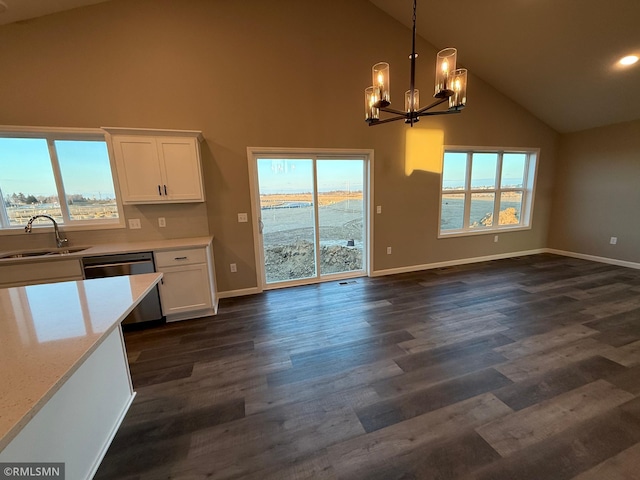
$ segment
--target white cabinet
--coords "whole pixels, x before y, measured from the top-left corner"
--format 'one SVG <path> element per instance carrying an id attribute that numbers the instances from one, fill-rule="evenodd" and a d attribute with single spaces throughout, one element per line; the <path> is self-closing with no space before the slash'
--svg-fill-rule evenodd
<path id="1" fill-rule="evenodd" d="M 213 260 L 210 247 L 200 247 L 194 248 L 154 252 L 156 267 L 156 271 L 164 273 L 160 285 L 160 295 L 163 313 L 166 317 L 168 322 L 215 314 L 217 302 L 214 279 Z"/>
<path id="2" fill-rule="evenodd" d="M 105 128 L 111 135 L 119 182 L 123 203 L 128 204 L 151 203 L 172 203 L 201 202 L 205 200 L 204 194 L 199 142 L 201 138 L 200 132 L 184 131 L 133 130 L 127 129 Z"/>

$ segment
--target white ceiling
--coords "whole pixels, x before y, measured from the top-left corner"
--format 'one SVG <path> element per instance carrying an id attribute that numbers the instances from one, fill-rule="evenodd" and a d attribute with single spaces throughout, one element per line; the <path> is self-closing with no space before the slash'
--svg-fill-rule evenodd
<path id="1" fill-rule="evenodd" d="M 458 50 L 458 63 L 462 65 L 560 132 L 576 131 L 640 118 L 640 62 L 624 70 L 615 65 L 621 56 L 633 53 L 640 55 L 640 0 L 418 0 L 417 17 L 417 33 L 437 48 L 455 46 Z M 36 17 L 109 0 L 0 0 L 0 25 Z M 375 5 L 406 26 L 411 27 L 412 0 L 369 0 Z M 473 107 L 473 84 L 469 83 L 469 107 Z M 2 2 L 8 6 L 2 13 Z M 382 38 L 385 32 L 377 32 Z"/>
<path id="2" fill-rule="evenodd" d="M 640 0 L 417 0 L 417 33 L 438 49 L 451 46 L 458 48 L 458 63 L 465 67 L 560 132 L 576 131 L 640 118 L 640 62 L 624 70 L 615 64 L 621 57 L 633 53 L 640 56 Z M 405 25 L 411 26 L 412 0 L 369 0 L 375 5 Z M 468 88 L 468 109 L 473 105 L 473 86 L 471 81 Z"/>

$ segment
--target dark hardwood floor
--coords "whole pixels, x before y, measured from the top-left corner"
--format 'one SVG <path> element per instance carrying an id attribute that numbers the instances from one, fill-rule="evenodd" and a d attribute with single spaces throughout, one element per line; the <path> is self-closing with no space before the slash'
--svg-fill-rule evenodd
<path id="1" fill-rule="evenodd" d="M 271 291 L 255 296 L 222 300 L 219 315 L 125 334 L 136 397 L 95 479 L 143 480 L 158 479 L 352 479 L 615 480 L 640 478 L 640 270 L 544 254 L 378 278 L 367 278 Z"/>

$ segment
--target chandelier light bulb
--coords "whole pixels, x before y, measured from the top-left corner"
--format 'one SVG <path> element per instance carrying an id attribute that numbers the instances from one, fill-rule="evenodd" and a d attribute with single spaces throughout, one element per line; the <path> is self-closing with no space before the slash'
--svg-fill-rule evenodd
<path id="1" fill-rule="evenodd" d="M 451 73 L 452 95 L 448 97 L 449 105 L 450 110 L 460 110 L 465 107 L 466 103 L 467 69 L 457 69 Z"/>
<path id="2" fill-rule="evenodd" d="M 378 91 L 376 108 L 389 106 L 390 102 L 389 68 L 389 64 L 385 62 L 379 62 L 372 67 L 372 75 L 373 85 L 377 87 Z"/>
<path id="3" fill-rule="evenodd" d="M 379 109 L 375 107 L 375 106 L 379 99 L 379 87 L 375 86 L 372 86 L 365 89 L 365 121 L 369 122 L 373 122 L 379 119 Z"/>

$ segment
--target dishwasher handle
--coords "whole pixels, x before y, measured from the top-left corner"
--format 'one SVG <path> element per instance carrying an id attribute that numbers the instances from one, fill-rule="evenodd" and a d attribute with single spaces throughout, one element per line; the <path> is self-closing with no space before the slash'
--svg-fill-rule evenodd
<path id="1" fill-rule="evenodd" d="M 94 269 L 98 268 L 119 267 L 125 267 L 131 265 L 136 265 L 150 263 L 148 260 L 139 260 L 141 261 L 119 262 L 112 263 L 104 264 L 106 263 L 91 265 L 84 265 L 84 270 Z"/>

